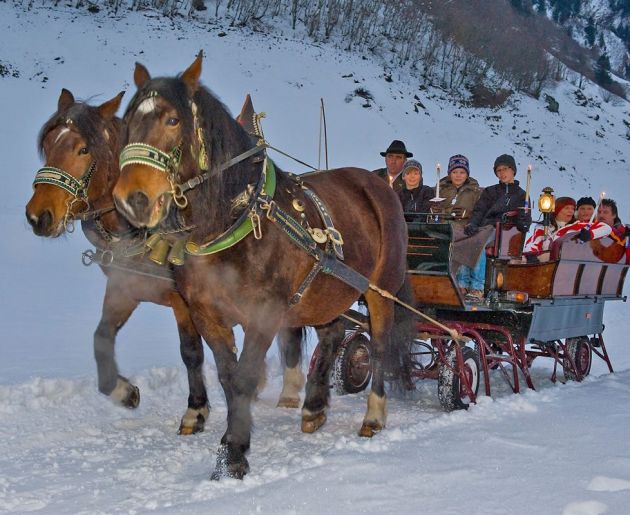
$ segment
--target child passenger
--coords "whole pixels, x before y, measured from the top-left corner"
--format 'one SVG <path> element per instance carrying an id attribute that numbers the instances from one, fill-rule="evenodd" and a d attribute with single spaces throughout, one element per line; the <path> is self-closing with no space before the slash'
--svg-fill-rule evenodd
<path id="1" fill-rule="evenodd" d="M 402 179 L 405 185 L 398 193 L 404 212 L 423 213 L 430 213 L 430 200 L 434 195 L 433 188 L 423 185 L 422 176 L 422 166 L 417 160 L 409 159 L 405 163 L 402 169 Z"/>

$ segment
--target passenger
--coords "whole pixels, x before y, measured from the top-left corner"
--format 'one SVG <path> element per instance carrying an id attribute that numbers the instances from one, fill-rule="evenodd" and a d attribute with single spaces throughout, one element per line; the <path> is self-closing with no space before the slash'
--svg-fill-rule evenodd
<path id="1" fill-rule="evenodd" d="M 577 220 L 581 222 L 590 222 L 597 206 L 595 200 L 591 197 L 581 197 L 577 202 Z"/>
<path id="2" fill-rule="evenodd" d="M 481 189 L 477 181 L 469 176 L 470 168 L 468 159 L 460 153 L 451 157 L 448 164 L 447 176 L 440 181 L 440 195 L 445 199 L 433 210 L 450 216 L 454 223 L 462 227 L 470 218 L 473 208 L 481 193 Z M 456 278 L 460 289 L 467 302 L 478 302 L 482 300 L 485 280 L 485 267 L 486 263 L 485 254 L 472 260 L 471 266 L 462 263 L 457 270 Z M 470 248 L 469 242 L 465 240 L 459 240 L 455 243 L 453 252 L 456 257 Z M 453 230 L 456 236 L 458 231 Z"/>
<path id="3" fill-rule="evenodd" d="M 450 216 L 455 223 L 463 225 L 469 220 L 475 205 L 481 194 L 481 189 L 477 180 L 470 177 L 470 172 L 469 161 L 464 155 L 458 154 L 451 157 L 449 160 L 447 176 L 440 181 L 440 194 L 444 199 L 439 206 L 439 212 Z"/>
<path id="4" fill-rule="evenodd" d="M 576 221 L 574 217 L 576 202 L 572 197 L 559 197 L 555 202 L 554 212 L 551 214 L 550 224 L 545 232 L 545 227 L 540 226 L 535 229 L 533 233 L 526 241 L 524 251 L 527 253 L 538 253 L 549 250 L 551 243 L 555 238 L 557 232 Z"/>
<path id="5" fill-rule="evenodd" d="M 416 160 L 411 159 L 406 161 L 402 169 L 401 175 L 405 186 L 398 192 L 403 208 L 404 212 L 423 213 L 429 213 L 431 208 L 430 203 L 430 199 L 434 197 L 434 190 L 429 186 L 423 185 L 422 172 L 422 165 Z"/>
<path id="6" fill-rule="evenodd" d="M 469 236 L 476 234 L 481 226 L 492 225 L 501 220 L 504 214 L 510 211 L 518 210 L 517 227 L 521 232 L 527 232 L 531 221 L 531 214 L 523 208 L 525 204 L 525 191 L 519 186 L 519 182 L 515 180 L 516 166 L 515 159 L 511 155 L 503 154 L 496 159 L 494 165 L 494 171 L 500 183 L 484 189 L 475 205 L 469 222 L 465 227 L 465 233 Z"/>
<path id="7" fill-rule="evenodd" d="M 374 170 L 377 175 L 387 181 L 390 186 L 397 192 L 403 189 L 404 185 L 401 172 L 407 158 L 413 157 L 412 153 L 407 151 L 405 144 L 399 140 L 394 140 L 387 149 L 386 151 L 380 153 L 385 159 L 386 167 Z"/>
<path id="8" fill-rule="evenodd" d="M 486 265 L 485 244 L 492 233 L 491 227 L 501 220 L 505 213 L 525 207 L 525 191 L 520 187 L 515 179 L 517 167 L 514 159 L 511 155 L 503 154 L 496 159 L 494 165 L 494 171 L 499 180 L 499 184 L 485 188 L 475 204 L 469 221 L 464 228 L 464 233 L 470 237 L 479 233 L 481 227 L 488 227 L 488 230 L 483 232 L 483 245 L 474 269 L 480 272 L 485 270 Z M 466 300 L 470 302 L 483 302 L 485 277 L 480 285 L 478 278 L 466 296 Z M 516 225 L 519 231 L 526 233 L 531 222 L 530 212 L 523 209 L 519 209 Z M 462 274 L 466 273 L 465 267 Z"/>
<path id="9" fill-rule="evenodd" d="M 610 236 L 619 244 L 625 245 L 625 238 L 628 231 L 626 226 L 622 224 L 618 216 L 618 210 L 616 202 L 612 199 L 605 198 L 601 201 L 597 211 L 597 220 L 604 223 L 612 228 Z"/>

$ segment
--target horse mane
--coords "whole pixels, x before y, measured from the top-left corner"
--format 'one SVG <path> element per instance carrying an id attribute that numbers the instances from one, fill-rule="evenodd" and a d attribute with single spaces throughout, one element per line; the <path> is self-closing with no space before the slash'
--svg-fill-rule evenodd
<path id="1" fill-rule="evenodd" d="M 44 123 L 38 135 L 37 146 L 40 157 L 44 155 L 43 142 L 49 132 L 60 126 L 68 126 L 68 120 L 72 120 L 72 124 L 86 141 L 92 155 L 97 163 L 107 163 L 111 165 L 107 167 L 107 177 L 108 183 L 116 178 L 115 173 L 118 169 L 118 153 L 122 120 L 115 116 L 109 123 L 100 114 L 97 107 L 88 104 L 84 102 L 77 102 L 64 109 L 53 114 L 49 120 Z M 109 140 L 104 136 L 107 129 L 109 136 Z"/>
<path id="2" fill-rule="evenodd" d="M 232 210 L 232 200 L 246 189 L 248 184 L 256 184 L 261 172 L 261 164 L 253 165 L 250 158 L 219 173 L 218 167 L 253 146 L 250 136 L 232 116 L 227 107 L 206 87 L 200 85 L 192 98 L 197 110 L 197 122 L 202 130 L 203 140 L 208 157 L 209 177 L 199 188 L 191 191 L 188 195 L 197 197 L 195 201 L 190 203 L 193 207 L 192 221 L 197 227 L 199 234 L 205 236 L 212 233 L 221 232 L 231 225 L 238 214 Z M 182 137 L 182 158 L 180 166 L 181 179 L 186 180 L 206 171 L 199 170 L 198 155 L 199 141 L 195 132 L 191 101 L 185 84 L 180 77 L 172 78 L 161 77 L 150 80 L 138 90 L 130 102 L 124 116 L 125 122 L 129 113 L 135 112 L 142 101 L 150 95 L 156 93 L 174 107 L 180 120 Z M 128 141 L 128 123 L 124 123 L 123 141 Z"/>
<path id="3" fill-rule="evenodd" d="M 198 107 L 199 123 L 203 131 L 205 145 L 210 166 L 210 179 L 205 181 L 203 194 L 205 199 L 212 199 L 212 202 L 196 202 L 194 220 L 204 234 L 227 229 L 238 215 L 233 208 L 233 200 L 250 185 L 255 186 L 261 174 L 262 164 L 253 163 L 251 157 L 222 171 L 218 171 L 219 166 L 244 152 L 253 146 L 251 137 L 235 119 L 224 104 L 206 87 L 200 87 L 193 98 Z"/>

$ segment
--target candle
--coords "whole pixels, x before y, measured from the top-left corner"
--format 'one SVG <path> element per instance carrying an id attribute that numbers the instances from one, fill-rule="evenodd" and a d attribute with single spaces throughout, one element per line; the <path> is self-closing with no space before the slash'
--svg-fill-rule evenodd
<path id="1" fill-rule="evenodd" d="M 605 197 L 605 193 L 603 190 L 599 195 L 599 200 L 597 205 L 593 213 L 589 222 L 589 227 L 590 229 L 590 224 L 592 224 L 594 220 L 597 215 L 598 210 L 601 205 L 602 201 Z"/>
<path id="2" fill-rule="evenodd" d="M 440 197 L 439 192 L 440 183 L 441 167 L 439 161 L 436 165 L 437 176 L 436 191 L 436 198 L 438 198 Z"/>
<path id="3" fill-rule="evenodd" d="M 436 165 L 437 178 L 436 189 L 436 191 L 435 189 L 436 194 L 434 198 L 430 199 L 430 201 L 434 202 L 438 202 L 444 200 L 444 199 L 440 197 L 440 184 L 441 166 L 439 162 Z"/>

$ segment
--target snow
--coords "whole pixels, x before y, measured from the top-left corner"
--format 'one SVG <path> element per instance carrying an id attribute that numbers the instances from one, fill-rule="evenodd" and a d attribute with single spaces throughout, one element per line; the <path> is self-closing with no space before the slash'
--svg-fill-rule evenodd
<path id="1" fill-rule="evenodd" d="M 128 13 L 116 20 L 63 7 L 23 11 L 3 1 L 0 5 L 2 62 L 20 75 L 0 78 L 3 120 L 0 126 L 0 143 L 5 167 L 0 195 L 0 222 L 4 237 L 0 245 L 3 335 L 0 358 L 0 512 L 89 513 L 129 512 L 296 513 L 502 513 L 624 514 L 630 505 L 630 452 L 626 441 L 630 419 L 630 352 L 627 346 L 628 308 L 624 302 L 610 302 L 606 308 L 606 343 L 617 373 L 611 375 L 598 359 L 584 383 L 551 384 L 549 363 L 535 361 L 533 373 L 537 390 L 514 395 L 493 371 L 493 398 L 483 397 L 467 411 L 444 413 L 440 409 L 435 382 L 425 381 L 411 399 L 390 398 L 387 429 L 369 441 L 356 436 L 365 408 L 367 393 L 332 397 L 327 424 L 312 436 L 300 433 L 300 411 L 274 408 L 282 383 L 276 355 L 270 356 L 270 382 L 253 408 L 255 427 L 249 459 L 252 471 L 244 480 L 208 481 L 227 412 L 211 356 L 204 370 L 212 409 L 204 433 L 184 438 L 175 434 L 186 406 L 187 384 L 173 317 L 164 308 L 142 304 L 118 336 L 117 359 L 123 372 L 141 389 L 141 404 L 135 411 L 117 407 L 97 392 L 91 339 L 99 318 L 105 280 L 98 269 L 80 266 L 80 252 L 90 246 L 79 232 L 52 241 L 34 237 L 24 218 L 24 207 L 31 193 L 31 181 L 41 164 L 34 144 L 39 128 L 55 108 L 61 87 L 99 103 L 126 89 L 131 97 L 133 62 L 143 62 L 153 75 L 180 73 L 202 47 L 206 54 L 202 78 L 236 114 L 248 92 L 258 110 L 268 112 L 263 127 L 270 143 L 316 165 L 320 98 L 326 101 L 331 166 L 355 165 L 373 169 L 383 165 L 379 153 L 394 139 L 402 139 L 425 167 L 425 182 L 434 182 L 434 165 L 461 151 L 470 158 L 472 174 L 484 185 L 493 183 L 492 162 L 499 153 L 514 152 L 523 182 L 528 162 L 534 164 L 533 195 L 548 184 L 564 195 L 596 197 L 602 189 L 619 202 L 621 219 L 630 220 L 628 127 L 630 104 L 620 101 L 603 102 L 597 87 L 587 85 L 588 106 L 577 105 L 573 85 L 565 83 L 548 92 L 560 102 L 560 114 L 548 113 L 544 101 L 515 95 L 502 110 L 469 110 L 438 89 L 424 90 L 402 69 L 387 83 L 377 63 L 324 46 L 227 27 L 171 22 L 150 13 Z M 344 99 L 358 86 L 368 89 L 376 99 L 370 109 Z M 273 156 L 281 167 L 301 172 L 305 169 L 278 154 Z M 418 94 L 427 110 L 413 111 L 413 94 Z"/>

